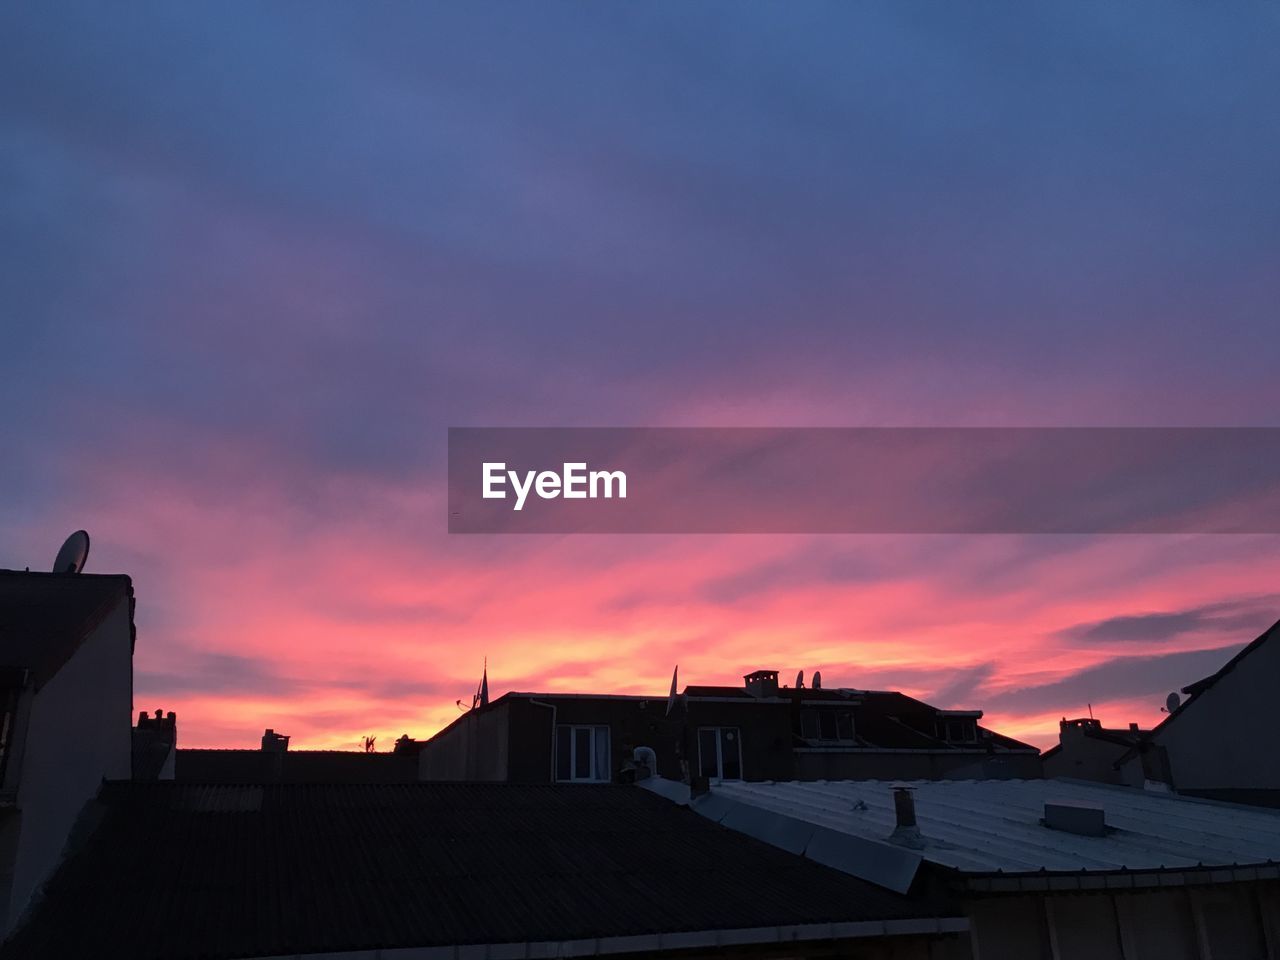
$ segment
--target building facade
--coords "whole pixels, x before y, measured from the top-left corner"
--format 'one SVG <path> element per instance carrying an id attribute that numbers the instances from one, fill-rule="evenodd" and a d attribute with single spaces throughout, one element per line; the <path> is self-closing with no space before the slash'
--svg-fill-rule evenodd
<path id="1" fill-rule="evenodd" d="M 5 930 L 17 921 L 40 886 L 56 866 L 72 828 L 84 805 L 96 795 L 104 778 L 123 779 L 131 775 L 132 656 L 134 640 L 132 583 L 127 576 L 0 571 L 0 677 L 4 712 L 0 724 L 0 904 Z"/>
<path id="2" fill-rule="evenodd" d="M 1103 727 L 1101 721 L 1091 718 L 1063 719 L 1060 723 L 1059 743 L 1043 753 L 1044 776 L 1054 778 L 1068 777 L 1118 785 L 1125 782 L 1118 762 L 1151 734 L 1134 724 L 1125 729 Z"/>
<path id="3" fill-rule="evenodd" d="M 1280 807 L 1280 751 L 1275 750 L 1276 698 L 1280 685 L 1280 621 L 1232 657 L 1219 671 L 1183 688 L 1186 698 L 1151 733 L 1116 762 L 1122 782 L 1137 785 L 1157 781 L 1182 794 Z"/>

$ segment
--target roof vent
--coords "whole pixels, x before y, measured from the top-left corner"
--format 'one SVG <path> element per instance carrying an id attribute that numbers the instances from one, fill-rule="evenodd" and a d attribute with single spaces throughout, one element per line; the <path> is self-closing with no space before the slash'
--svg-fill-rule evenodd
<path id="1" fill-rule="evenodd" d="M 1107 832 L 1104 809 L 1097 807 L 1091 807 L 1067 804 L 1045 803 L 1042 824 L 1048 828 L 1085 836 L 1104 836 Z"/>

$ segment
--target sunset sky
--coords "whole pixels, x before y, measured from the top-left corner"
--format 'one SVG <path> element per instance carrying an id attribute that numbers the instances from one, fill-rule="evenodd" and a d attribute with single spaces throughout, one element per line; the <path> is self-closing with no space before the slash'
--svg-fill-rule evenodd
<path id="1" fill-rule="evenodd" d="M 176 710 L 182 746 L 253 746 L 268 725 L 303 747 L 357 747 L 362 735 L 425 737 L 457 715 L 488 658 L 491 689 L 665 694 L 675 663 L 686 683 L 735 683 L 752 668 L 821 669 L 827 685 L 904 690 L 946 707 L 984 708 L 989 726 L 1048 746 L 1063 715 L 1155 724 L 1166 694 L 1212 671 L 1280 616 L 1280 536 L 448 536 L 444 448 L 448 426 L 1149 426 L 1280 426 L 1280 4 L 855 4 L 132 4 L 5 4 L 0 19 L 0 567 L 48 569 L 65 534 L 84 526 L 94 539 L 87 570 L 131 574 L 137 595 L 136 708 Z"/>

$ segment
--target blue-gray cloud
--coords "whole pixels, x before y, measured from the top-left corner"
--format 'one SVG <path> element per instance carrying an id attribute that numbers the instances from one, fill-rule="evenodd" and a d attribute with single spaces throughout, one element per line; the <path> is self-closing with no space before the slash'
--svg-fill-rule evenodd
<path id="1" fill-rule="evenodd" d="M 1280 615 L 1280 594 L 1230 600 L 1173 611 L 1119 615 L 1066 628 L 1057 634 L 1065 640 L 1103 643 L 1168 641 L 1195 634 L 1259 634 Z"/>
<path id="2" fill-rule="evenodd" d="M 1168 692 L 1176 690 L 1214 672 L 1239 651 L 1238 646 L 1157 655 L 1117 657 L 1054 681 L 986 695 L 983 705 L 986 709 L 1012 712 L 1057 711 L 1065 715 L 1081 715 L 1090 703 L 1150 696 L 1161 703 Z"/>

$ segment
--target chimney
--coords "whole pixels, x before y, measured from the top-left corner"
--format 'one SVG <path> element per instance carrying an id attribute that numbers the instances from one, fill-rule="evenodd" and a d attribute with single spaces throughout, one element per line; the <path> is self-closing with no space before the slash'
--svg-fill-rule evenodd
<path id="1" fill-rule="evenodd" d="M 895 828 L 890 836 L 890 841 L 908 847 L 919 848 L 924 846 L 924 841 L 917 824 L 914 799 L 914 788 L 903 785 L 893 787 L 895 819 Z"/>
<path id="2" fill-rule="evenodd" d="M 137 724 L 131 731 L 131 764 L 132 780 L 174 780 L 176 757 L 176 714 L 171 711 L 166 714 L 161 710 L 157 709 L 153 718 L 145 710 L 139 713 Z"/>
<path id="3" fill-rule="evenodd" d="M 758 670 L 744 676 L 746 690 L 751 696 L 759 698 L 776 697 L 778 693 L 778 670 Z"/>
<path id="4" fill-rule="evenodd" d="M 282 753 L 287 751 L 290 736 L 277 733 L 272 728 L 267 728 L 265 731 L 261 741 L 261 748 L 263 752 Z"/>

